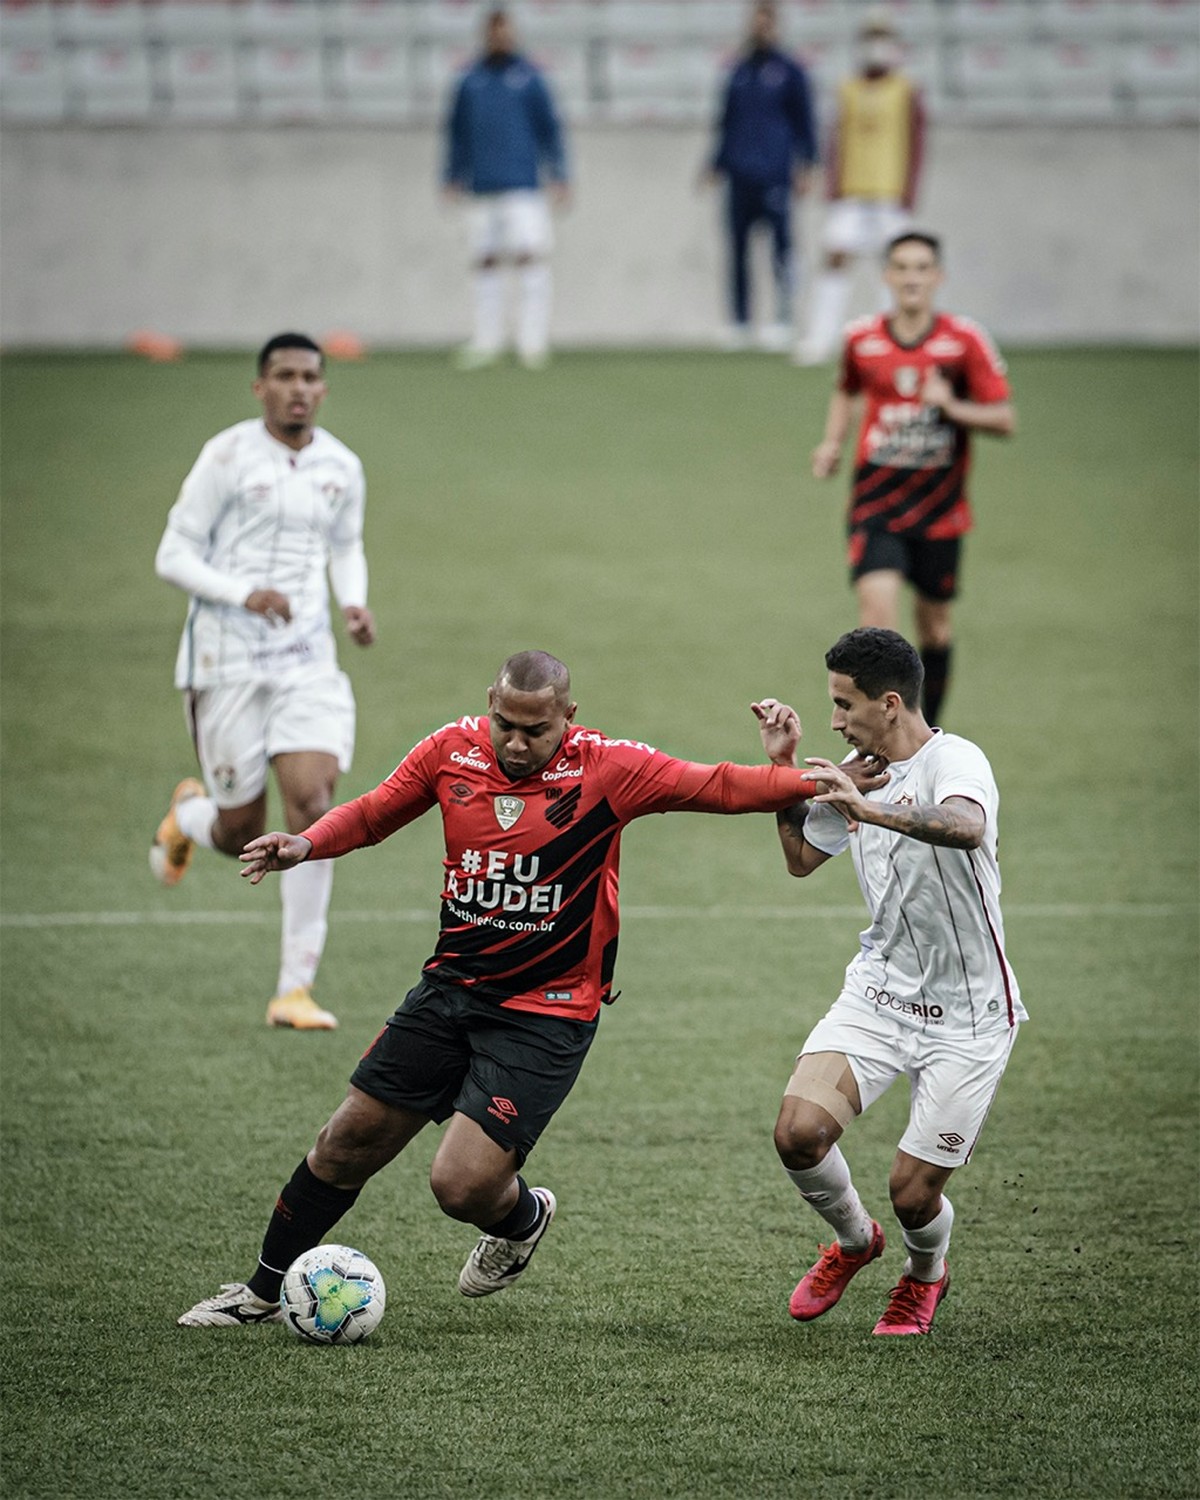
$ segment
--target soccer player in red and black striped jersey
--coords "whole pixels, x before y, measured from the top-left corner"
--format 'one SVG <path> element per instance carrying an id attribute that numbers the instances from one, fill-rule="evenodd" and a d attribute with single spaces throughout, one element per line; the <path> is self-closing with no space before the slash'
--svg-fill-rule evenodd
<path id="1" fill-rule="evenodd" d="M 487 716 L 466 716 L 423 739 L 377 789 L 326 814 L 300 835 L 270 832 L 246 845 L 243 872 L 255 885 L 267 874 L 377 843 L 436 806 L 442 817 L 446 849 L 440 937 L 422 975 L 361 1059 L 344 1100 L 280 1195 L 250 1282 L 229 1284 L 182 1316 L 183 1326 L 223 1326 L 275 1319 L 282 1276 L 300 1254 L 323 1241 L 371 1176 L 394 1158 L 429 1121 L 449 1122 L 431 1166 L 431 1187 L 442 1211 L 483 1231 L 458 1280 L 463 1295 L 482 1296 L 505 1288 L 521 1274 L 556 1210 L 552 1192 L 527 1186 L 519 1169 L 574 1082 L 595 1034 L 600 1005 L 610 999 L 618 935 L 617 874 L 621 830 L 634 818 L 667 810 L 724 813 L 781 811 L 816 793 L 820 783 L 792 766 L 699 765 L 577 725 L 567 668 L 544 652 L 523 652 L 507 660 L 489 691 Z M 873 761 L 858 762 L 864 789 L 884 784 Z"/>
<path id="2" fill-rule="evenodd" d="M 927 722 L 937 725 L 949 678 L 952 647 L 951 602 L 957 595 L 962 539 L 973 523 L 966 487 L 971 432 L 1011 436 L 1016 418 L 1003 362 L 986 332 L 969 319 L 938 311 L 934 301 L 943 276 L 940 240 L 916 231 L 900 234 L 887 247 L 883 274 L 894 304 L 891 313 L 861 319 L 847 327 L 838 382 L 830 401 L 824 435 L 811 457 L 815 478 L 831 477 L 839 467 L 843 445 L 858 411 L 862 408 L 848 521 L 848 560 L 858 600 L 860 626 L 896 629 L 900 589 L 906 580 L 915 587 L 915 631 L 925 671 L 923 710 Z"/>

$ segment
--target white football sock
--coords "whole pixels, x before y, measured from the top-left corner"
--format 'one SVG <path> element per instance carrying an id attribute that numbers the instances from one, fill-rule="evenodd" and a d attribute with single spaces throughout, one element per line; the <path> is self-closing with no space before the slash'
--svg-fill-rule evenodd
<path id="1" fill-rule="evenodd" d="M 945 1271 L 945 1255 L 948 1248 L 954 1217 L 954 1211 L 950 1200 L 943 1195 L 942 1208 L 938 1215 L 920 1229 L 902 1229 L 904 1243 L 909 1252 L 904 1273 L 919 1281 L 932 1282 L 940 1281 Z"/>
<path id="2" fill-rule="evenodd" d="M 851 1180 L 848 1166 L 836 1143 L 817 1167 L 799 1170 L 784 1168 L 805 1201 L 835 1230 L 839 1245 L 852 1254 L 860 1253 L 870 1246 L 873 1232 L 871 1218 L 864 1208 Z"/>
<path id="3" fill-rule="evenodd" d="M 852 282 L 851 271 L 844 269 L 823 271 L 816 279 L 812 293 L 808 330 L 804 345 L 815 354 L 827 357 L 836 350 L 843 325 Z"/>
<path id="4" fill-rule="evenodd" d="M 184 836 L 204 848 L 213 849 L 212 830 L 218 814 L 218 810 L 214 800 L 206 795 L 182 799 L 175 807 L 176 822 Z"/>
<path id="5" fill-rule="evenodd" d="M 517 336 L 518 353 L 524 358 L 538 358 L 546 354 L 548 346 L 552 287 L 551 269 L 547 261 L 533 261 L 518 269 L 520 301 Z"/>
<path id="6" fill-rule="evenodd" d="M 504 339 L 504 273 L 499 266 L 475 267 L 472 277 L 474 300 L 474 331 L 471 346 L 482 352 L 497 353 L 502 348 Z"/>
<path id="7" fill-rule="evenodd" d="M 280 886 L 282 907 L 281 962 L 276 995 L 284 995 L 299 987 L 310 988 L 314 981 L 325 943 L 328 925 L 327 914 L 331 896 L 334 869 L 332 860 L 317 860 L 304 863 L 282 873 Z"/>

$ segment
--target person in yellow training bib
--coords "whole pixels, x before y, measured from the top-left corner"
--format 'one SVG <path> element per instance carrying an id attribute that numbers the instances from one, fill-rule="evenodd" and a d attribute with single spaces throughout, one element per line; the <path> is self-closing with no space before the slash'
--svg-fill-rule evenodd
<path id="1" fill-rule="evenodd" d="M 919 88 L 899 70 L 900 38 L 885 10 L 870 12 L 859 32 L 859 72 L 843 80 L 839 88 L 837 114 L 831 138 L 828 180 L 829 205 L 822 234 L 824 262 L 813 287 L 806 330 L 797 347 L 796 362 L 806 365 L 825 363 L 836 351 L 850 296 L 855 259 L 864 256 L 878 259 L 887 243 L 909 226 L 915 201 L 923 149 L 924 111 Z"/>

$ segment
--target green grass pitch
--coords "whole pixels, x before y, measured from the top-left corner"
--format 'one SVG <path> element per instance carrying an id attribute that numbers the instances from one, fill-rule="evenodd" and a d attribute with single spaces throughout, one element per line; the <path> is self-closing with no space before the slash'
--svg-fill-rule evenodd
<path id="1" fill-rule="evenodd" d="M 1031 1013 L 975 1161 L 956 1182 L 955 1285 L 928 1340 L 874 1341 L 869 1332 L 902 1260 L 885 1181 L 907 1104 L 898 1086 L 843 1142 L 864 1199 L 890 1230 L 890 1249 L 819 1324 L 793 1325 L 785 1304 L 821 1233 L 776 1165 L 770 1129 L 795 1050 L 833 996 L 863 920 L 848 860 L 801 886 L 785 877 L 771 819 L 674 818 L 639 822 L 625 838 L 620 990 L 580 1082 L 529 1164 L 559 1194 L 560 1217 L 521 1287 L 477 1305 L 454 1288 L 472 1233 L 440 1215 L 425 1183 L 434 1130 L 369 1187 L 336 1234 L 372 1255 L 388 1280 L 388 1316 L 368 1344 L 346 1350 L 306 1348 L 280 1328 L 186 1332 L 173 1319 L 196 1299 L 250 1272 L 273 1197 L 342 1093 L 355 1058 L 415 976 L 433 941 L 441 845 L 432 818 L 340 864 L 319 997 L 342 1017 L 335 1035 L 272 1033 L 262 1023 L 276 968 L 277 892 L 238 881 L 233 864 L 203 853 L 178 891 L 153 884 L 145 850 L 174 782 L 193 767 L 171 670 L 185 602 L 151 568 L 167 506 L 205 438 L 254 411 L 247 355 L 194 355 L 166 367 L 100 356 L 8 356 L 3 371 L 3 1019 L 3 1493 L 10 1498 L 270 1497 L 822 1497 L 1194 1497 L 1200 1490 L 1195 1456 L 1197 1284 L 1197 362 L 1193 351 L 1012 353 L 1020 432 L 1010 444 L 979 442 L 948 725 L 983 744 L 999 777 L 1008 943 Z M 750 355 L 564 354 L 547 373 L 454 374 L 443 354 L 393 354 L 333 367 L 324 421 L 364 456 L 369 486 L 367 547 L 381 639 L 370 652 L 341 647 L 359 696 L 360 738 L 346 798 L 376 783 L 421 734 L 482 703 L 492 671 L 511 650 L 544 646 L 572 665 L 582 721 L 695 759 L 760 758 L 749 701 L 771 692 L 798 705 L 810 753 L 833 754 L 822 652 L 855 618 L 841 558 L 845 477 L 819 486 L 805 468 L 822 423 L 829 375 Z"/>

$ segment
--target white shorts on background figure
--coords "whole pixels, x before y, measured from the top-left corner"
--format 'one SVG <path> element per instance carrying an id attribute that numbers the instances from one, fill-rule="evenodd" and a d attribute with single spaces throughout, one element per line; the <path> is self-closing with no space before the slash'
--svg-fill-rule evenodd
<path id="1" fill-rule="evenodd" d="M 271 682 L 249 681 L 186 693 L 184 703 L 206 784 L 218 808 L 238 808 L 255 800 L 266 788 L 271 759 L 280 754 L 315 750 L 336 756 L 341 773 L 348 770 L 352 761 L 356 726 L 355 702 L 348 676 L 335 666 L 286 674 Z"/>
<path id="2" fill-rule="evenodd" d="M 522 257 L 545 258 L 553 248 L 553 229 L 549 208 L 544 194 L 537 190 L 518 190 L 508 192 L 474 195 L 467 204 L 467 231 L 471 257 L 476 262 L 493 258 L 514 259 Z"/>

